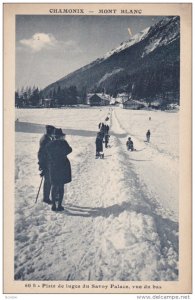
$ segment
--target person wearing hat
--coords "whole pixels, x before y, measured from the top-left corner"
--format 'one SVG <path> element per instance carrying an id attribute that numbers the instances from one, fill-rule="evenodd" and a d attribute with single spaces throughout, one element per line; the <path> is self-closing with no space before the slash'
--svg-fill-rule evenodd
<path id="1" fill-rule="evenodd" d="M 54 131 L 55 139 L 49 143 L 46 147 L 48 166 L 51 185 L 52 207 L 52 211 L 60 211 L 64 210 L 62 203 L 64 195 L 64 184 L 70 183 L 72 179 L 71 174 L 71 167 L 70 162 L 66 156 L 71 153 L 73 149 L 69 145 L 65 138 L 65 134 L 63 133 L 61 127 L 60 129 L 56 128 Z"/>
<path id="2" fill-rule="evenodd" d="M 50 199 L 50 195 L 51 187 L 48 168 L 46 157 L 46 145 L 52 141 L 52 137 L 54 132 L 55 127 L 51 125 L 46 125 L 46 132 L 41 138 L 39 143 L 40 145 L 38 153 L 38 159 L 39 169 L 41 172 L 40 177 L 44 176 L 43 193 L 43 202 L 48 204 L 52 204 L 52 202 Z"/>

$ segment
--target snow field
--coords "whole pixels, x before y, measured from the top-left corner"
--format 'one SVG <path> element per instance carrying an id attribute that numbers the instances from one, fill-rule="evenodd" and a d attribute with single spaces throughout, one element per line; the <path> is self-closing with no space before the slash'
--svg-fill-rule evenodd
<path id="1" fill-rule="evenodd" d="M 126 110 L 118 110 L 114 112 L 116 117 L 114 126 L 116 133 L 131 136 L 134 143 L 134 146 L 137 151 L 129 154 L 132 166 L 136 171 L 136 173 L 139 177 L 141 182 L 147 186 L 147 193 L 150 193 L 150 198 L 156 198 L 158 203 L 165 209 L 168 208 L 167 211 L 170 217 L 170 209 L 172 219 L 178 221 L 179 177 L 179 160 L 178 119 L 178 115 L 169 113 L 140 111 L 135 112 Z M 151 140 L 149 144 L 144 142 L 147 129 L 151 129 Z M 120 140 L 123 145 L 122 151 L 126 154 L 125 147 L 125 143 L 127 139 L 122 137 Z M 150 122 L 148 116 L 152 116 Z M 170 127 L 171 129 L 171 135 L 170 132 Z"/>
<path id="2" fill-rule="evenodd" d="M 113 110 L 106 109 L 72 110 L 42 110 L 38 111 L 26 110 L 17 110 L 19 121 L 34 123 L 51 124 L 65 128 L 81 129 L 90 131 L 97 131 L 98 123 L 103 122 L 106 116 L 110 116 L 111 134 L 110 147 L 104 150 L 105 159 L 95 159 L 95 136 L 66 136 L 73 150 L 69 158 L 71 162 L 73 179 L 71 183 L 65 186 L 65 193 L 64 200 L 65 212 L 53 213 L 50 206 L 42 203 L 42 190 L 37 204 L 34 203 L 40 182 L 38 172 L 37 157 L 38 145 L 41 135 L 36 133 L 16 133 L 16 176 L 15 211 L 15 279 L 20 280 L 153 280 L 178 280 L 178 249 L 177 196 L 167 184 L 167 180 L 163 180 L 164 176 L 169 176 L 177 162 L 176 150 L 171 154 L 171 148 L 165 144 L 160 145 L 160 151 L 152 145 L 146 145 L 141 138 L 142 127 L 133 126 L 134 122 L 129 122 L 129 115 L 133 116 L 133 111 Z M 127 152 L 125 142 L 130 133 L 132 137 L 137 152 Z M 155 167 L 160 174 L 160 182 L 152 177 Z M 166 159 L 169 163 L 169 169 L 163 167 Z M 174 205 L 169 204 L 171 195 L 174 199 Z M 156 126 L 162 121 L 157 117 Z M 147 118 L 147 112 L 143 112 L 143 116 Z M 155 121 L 152 116 L 153 124 L 155 129 Z M 163 162 L 159 163 L 160 157 Z M 168 199 L 164 200 L 165 194 Z M 153 183 L 151 188 L 151 179 Z"/>

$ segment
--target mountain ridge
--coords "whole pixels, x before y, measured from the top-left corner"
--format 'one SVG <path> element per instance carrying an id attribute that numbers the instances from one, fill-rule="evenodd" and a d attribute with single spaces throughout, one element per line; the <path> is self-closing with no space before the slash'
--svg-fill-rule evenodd
<path id="1" fill-rule="evenodd" d="M 126 92 L 131 93 L 132 97 L 136 99 L 147 99 L 160 97 L 164 97 L 169 102 L 172 97 L 174 101 L 179 102 L 179 84 L 180 62 L 180 20 L 178 16 L 172 17 L 164 17 L 157 23 L 135 35 L 127 41 L 122 43 L 117 47 L 106 53 L 103 57 L 99 58 L 71 73 L 63 77 L 57 81 L 51 84 L 44 89 L 44 94 L 48 94 L 50 91 L 55 90 L 59 87 L 63 88 L 75 85 L 80 92 L 84 88 L 89 92 L 98 92 L 104 90 L 109 94 L 114 96 L 119 92 Z"/>

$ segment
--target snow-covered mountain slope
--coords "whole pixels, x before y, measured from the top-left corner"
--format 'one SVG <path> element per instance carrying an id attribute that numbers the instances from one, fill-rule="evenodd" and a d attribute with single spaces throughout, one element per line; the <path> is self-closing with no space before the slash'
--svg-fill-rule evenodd
<path id="1" fill-rule="evenodd" d="M 178 226 L 179 151 L 178 126 L 179 113 L 171 113 L 148 111 L 134 111 L 117 109 L 111 110 L 107 108 L 96 108 L 92 109 L 59 109 L 27 110 L 19 109 L 16 116 L 19 120 L 16 127 L 15 208 L 15 280 L 65 280 L 129 281 L 178 281 L 178 241 L 179 237 Z M 74 151 L 68 156 L 71 162 L 73 181 L 65 186 L 65 194 L 63 203 L 66 211 L 58 213 L 51 211 L 51 207 L 42 203 L 42 191 L 36 205 L 34 204 L 40 181 L 37 162 L 37 153 L 43 125 L 48 123 L 62 127 L 67 134 L 67 139 Z M 105 120 L 106 116 L 110 117 L 107 123 L 111 126 L 109 148 L 105 149 L 105 160 L 95 159 L 95 139 L 99 122 Z M 131 136 L 137 151 L 133 152 L 127 152 L 125 144 L 128 136 Z M 151 141 L 148 145 L 145 141 L 145 133 L 150 127 L 151 133 Z"/>
<path id="2" fill-rule="evenodd" d="M 153 51 L 158 47 L 164 46 L 167 45 L 172 42 L 177 38 L 179 37 L 179 28 L 180 24 L 179 19 L 178 17 L 164 17 L 163 19 L 156 24 L 152 26 L 147 28 L 140 32 L 136 34 L 129 40 L 120 44 L 120 46 L 113 49 L 104 55 L 102 59 L 106 59 L 114 54 L 118 53 L 136 44 L 145 39 L 147 40 L 147 43 L 145 47 L 143 52 L 142 57 L 147 54 L 148 54 Z"/>
<path id="3" fill-rule="evenodd" d="M 179 17 L 164 17 L 162 20 L 132 37 L 129 41 L 123 42 L 118 46 L 107 53 L 102 57 L 68 75 L 44 89 L 45 96 L 48 96 L 51 91 L 57 90 L 58 86 L 62 88 L 67 87 L 72 85 L 76 86 L 79 92 L 84 89 L 91 92 L 104 90 L 111 95 L 115 95 L 119 92 L 131 91 L 131 87 L 134 86 L 133 93 L 133 98 L 137 100 L 152 98 L 154 100 L 166 94 L 175 99 L 179 103 L 180 45 L 180 22 Z"/>
<path id="4" fill-rule="evenodd" d="M 149 31 L 148 38 L 149 38 L 147 44 L 144 49 L 142 56 L 143 57 L 148 54 L 150 53 L 159 47 L 165 46 L 171 43 L 177 39 L 179 38 L 180 34 L 179 29 L 180 31 L 180 25 L 179 18 L 177 17 L 169 18 L 171 17 L 166 17 L 155 26 L 152 26 Z"/>
<path id="5" fill-rule="evenodd" d="M 149 26 L 148 28 L 147 28 L 139 33 L 134 35 L 131 39 L 125 42 L 122 42 L 119 47 L 118 47 L 114 49 L 113 49 L 105 54 L 102 59 L 106 59 L 112 55 L 116 53 L 118 53 L 133 45 L 134 45 L 139 42 L 145 38 L 150 28 Z"/>

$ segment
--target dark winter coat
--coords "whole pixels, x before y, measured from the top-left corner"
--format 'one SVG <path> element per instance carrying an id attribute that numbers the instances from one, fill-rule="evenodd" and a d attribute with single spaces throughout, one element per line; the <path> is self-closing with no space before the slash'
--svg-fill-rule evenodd
<path id="1" fill-rule="evenodd" d="M 151 134 L 149 130 L 148 130 L 146 134 L 147 137 L 150 137 Z"/>
<path id="2" fill-rule="evenodd" d="M 67 183 L 71 182 L 72 178 L 71 173 L 71 166 L 69 161 L 67 157 L 68 154 L 72 152 L 72 149 L 67 142 L 68 141 L 62 140 L 54 140 L 46 146 L 47 156 L 48 165 L 49 169 L 50 180 L 52 185 L 58 185 Z"/>
<path id="3" fill-rule="evenodd" d="M 105 142 L 109 143 L 107 142 L 109 142 L 110 135 L 106 134 L 105 135 Z"/>
<path id="4" fill-rule="evenodd" d="M 96 152 L 103 152 L 103 139 L 99 136 L 97 136 L 96 140 L 95 144 L 96 142 Z"/>
<path id="5" fill-rule="evenodd" d="M 126 143 L 126 145 L 128 149 L 129 150 L 133 150 L 134 146 L 133 145 L 133 141 L 132 140 L 128 140 Z"/>
<path id="6" fill-rule="evenodd" d="M 103 137 L 104 137 L 104 136 L 106 132 L 106 125 L 102 125 L 102 126 L 100 130 L 101 133 Z"/>
<path id="7" fill-rule="evenodd" d="M 44 134 L 40 140 L 39 144 L 40 146 L 38 153 L 38 163 L 41 170 L 45 170 L 47 169 L 46 152 L 46 146 L 51 142 L 51 138 L 46 134 Z"/>
<path id="8" fill-rule="evenodd" d="M 106 130 L 107 134 L 109 131 L 109 127 L 110 126 L 106 125 Z"/>

